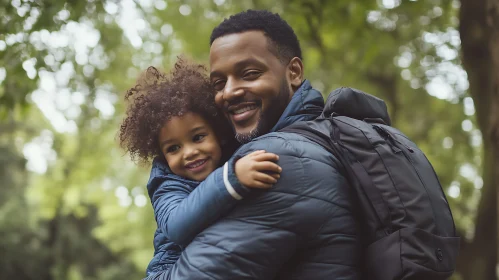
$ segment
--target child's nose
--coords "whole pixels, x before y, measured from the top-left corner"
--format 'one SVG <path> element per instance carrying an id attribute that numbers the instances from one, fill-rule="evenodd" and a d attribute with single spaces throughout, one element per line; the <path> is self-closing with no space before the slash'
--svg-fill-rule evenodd
<path id="1" fill-rule="evenodd" d="M 199 150 L 194 146 L 188 146 L 186 147 L 185 148 L 184 158 L 186 159 L 190 159 L 194 157 L 199 154 Z"/>

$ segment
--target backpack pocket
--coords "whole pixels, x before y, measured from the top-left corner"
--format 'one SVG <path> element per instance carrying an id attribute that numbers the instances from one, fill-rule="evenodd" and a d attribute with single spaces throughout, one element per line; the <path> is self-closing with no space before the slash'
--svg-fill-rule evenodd
<path id="1" fill-rule="evenodd" d="M 417 228 L 403 228 L 369 245 L 365 251 L 366 279 L 379 280 L 410 280 L 415 279 L 436 280 L 445 279 L 451 276 L 455 269 L 456 258 L 459 248 L 459 237 L 442 237 Z"/>

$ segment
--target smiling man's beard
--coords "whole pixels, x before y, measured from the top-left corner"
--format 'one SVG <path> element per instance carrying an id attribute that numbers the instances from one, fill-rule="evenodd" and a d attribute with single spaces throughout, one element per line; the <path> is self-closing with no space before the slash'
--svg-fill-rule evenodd
<path id="1" fill-rule="evenodd" d="M 235 137 L 238 142 L 242 144 L 248 143 L 253 139 L 264 134 L 268 133 L 274 127 L 284 111 L 288 104 L 291 96 L 289 86 L 288 88 L 287 80 L 283 78 L 278 96 L 270 100 L 269 99 L 270 104 L 265 111 L 262 110 L 259 117 L 257 121 L 257 125 L 254 129 L 247 133 L 239 133 L 235 132 Z"/>
<path id="2" fill-rule="evenodd" d="M 258 127 L 258 125 L 256 128 L 252 130 L 248 133 L 235 133 L 235 138 L 239 143 L 244 144 L 249 142 L 253 139 L 261 135 L 260 134 Z"/>

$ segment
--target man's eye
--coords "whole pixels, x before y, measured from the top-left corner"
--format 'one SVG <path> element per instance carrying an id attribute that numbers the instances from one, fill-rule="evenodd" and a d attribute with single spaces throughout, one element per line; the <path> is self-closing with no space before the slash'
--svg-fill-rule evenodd
<path id="1" fill-rule="evenodd" d="M 261 74 L 261 72 L 260 71 L 252 70 L 248 70 L 250 71 L 246 71 L 243 76 L 246 79 L 254 79 L 258 78 Z"/>
<path id="2" fill-rule="evenodd" d="M 175 152 L 180 149 L 180 146 L 178 145 L 171 145 L 173 146 L 169 146 L 166 151 L 167 153 L 171 153 Z"/>
<path id="3" fill-rule="evenodd" d="M 194 136 L 193 139 L 194 142 L 198 142 L 205 138 L 206 136 L 206 134 L 198 134 Z"/>
<path id="4" fill-rule="evenodd" d="M 225 86 L 225 81 L 223 80 L 218 80 L 216 81 L 212 84 L 213 88 L 217 91 L 221 91 Z"/>

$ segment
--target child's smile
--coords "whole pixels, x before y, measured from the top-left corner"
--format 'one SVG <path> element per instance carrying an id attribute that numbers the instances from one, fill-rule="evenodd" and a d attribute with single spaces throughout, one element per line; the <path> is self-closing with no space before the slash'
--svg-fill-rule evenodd
<path id="1" fill-rule="evenodd" d="M 186 166 L 185 164 L 185 168 L 190 170 L 193 172 L 199 171 L 203 169 L 205 165 L 208 161 L 208 159 L 200 159 L 189 163 Z"/>

